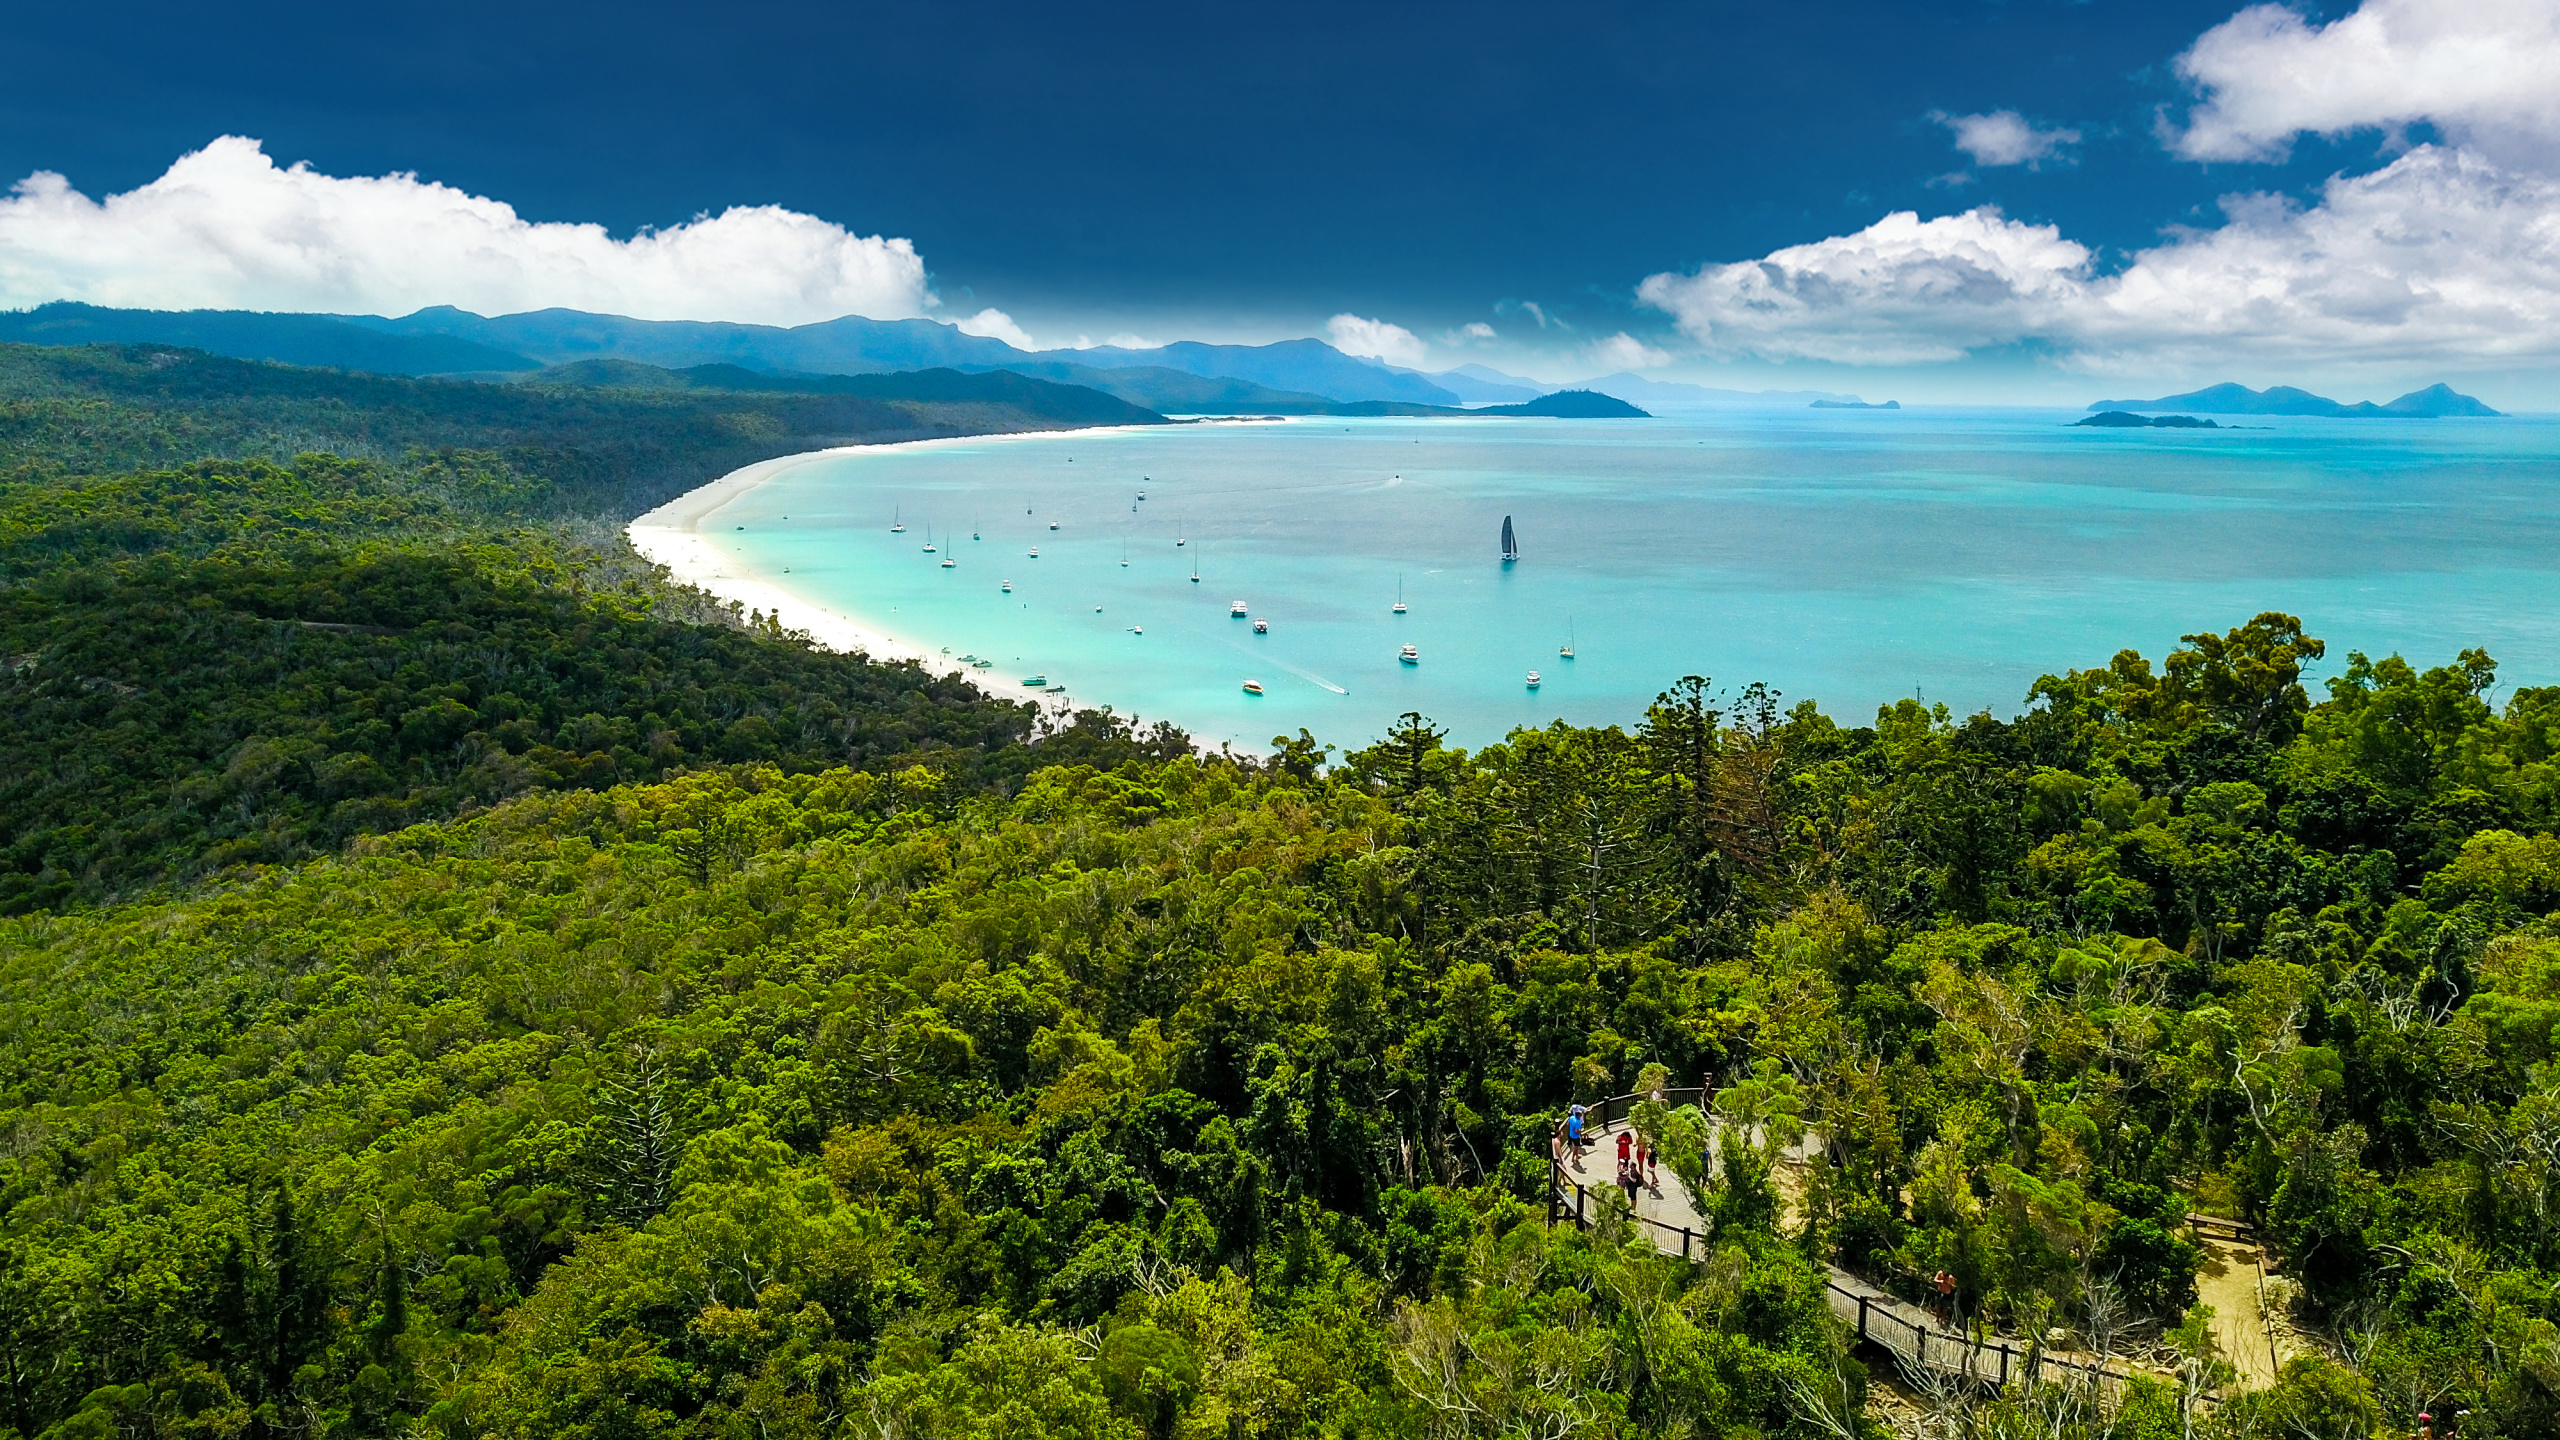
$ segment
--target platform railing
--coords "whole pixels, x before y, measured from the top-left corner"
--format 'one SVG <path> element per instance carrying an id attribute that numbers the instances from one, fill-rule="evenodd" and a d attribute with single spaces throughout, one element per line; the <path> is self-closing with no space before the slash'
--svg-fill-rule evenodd
<path id="1" fill-rule="evenodd" d="M 1907 1366 L 2004 1388 L 2014 1380 L 2075 1376 L 2113 1393 L 2132 1377 L 2127 1371 L 2062 1357 L 2001 1337 L 1981 1338 L 1904 1314 L 1903 1303 L 1867 1287 L 1838 1267 L 1825 1265 L 1826 1303 L 1861 1342 L 1879 1346 Z M 1551 1154 L 1548 1225 L 1569 1222 L 1586 1231 L 1595 1221 L 1591 1197 L 1594 1187 L 1567 1176 L 1561 1151 Z M 1662 1091 L 1612 1096 L 1585 1109 L 1585 1135 L 1623 1121 L 1638 1103 L 1657 1097 L 1672 1106 L 1696 1102 L 1704 1092 L 1700 1087 L 1666 1088 Z M 1623 1218 L 1652 1232 L 1657 1249 L 1693 1262 L 1704 1259 L 1705 1232 L 1628 1211 Z"/>

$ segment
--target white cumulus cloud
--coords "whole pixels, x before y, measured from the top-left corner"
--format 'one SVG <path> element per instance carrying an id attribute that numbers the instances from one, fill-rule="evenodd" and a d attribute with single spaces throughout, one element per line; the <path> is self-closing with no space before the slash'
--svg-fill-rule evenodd
<path id="1" fill-rule="evenodd" d="M 1667 352 L 1643 343 L 1626 332 L 1620 332 L 1612 336 L 1592 343 L 1587 352 L 1591 364 L 1610 372 L 1648 369 L 1667 364 L 1674 358 Z"/>
<path id="2" fill-rule="evenodd" d="M 2033 169 L 2046 161 L 2067 158 L 2064 152 L 2083 138 L 2078 130 L 2060 127 L 2039 127 L 2015 110 L 2006 109 L 1980 114 L 1952 115 L 1942 111 L 1932 112 L 1929 118 L 1950 129 L 1955 147 L 1965 152 L 1977 165 L 1988 167 L 2026 165 Z"/>
<path id="3" fill-rule="evenodd" d="M 2085 292 L 2091 252 L 2061 236 L 2057 227 L 2025 225 L 1988 206 L 1924 222 L 1915 212 L 1892 213 L 1860 232 L 1779 250 L 1757 260 L 1708 266 L 1694 274 L 1659 273 L 1641 282 L 1638 299 L 1673 316 L 1682 331 L 1710 353 L 1865 364 L 1908 364 L 1957 359 L 1972 348 L 2005 342 L 2036 330 Z"/>
<path id="4" fill-rule="evenodd" d="M 112 306 L 399 313 L 441 303 L 490 314 L 560 306 L 640 317 L 798 324 L 854 313 L 885 319 L 918 316 L 932 304 L 922 261 L 909 240 L 858 235 L 832 222 L 773 206 L 738 207 L 618 241 L 599 225 L 528 222 L 505 203 L 405 174 L 342 178 L 273 163 L 256 140 L 227 135 L 180 159 L 157 181 L 95 201 L 52 172 L 30 174 L 0 204 L 0 303 L 21 306 L 68 298 Z"/>
<path id="5" fill-rule="evenodd" d="M 956 328 L 965 333 L 982 337 L 997 338 L 1020 350 L 1031 351 L 1039 348 L 1028 333 L 1005 312 L 989 307 L 967 318 L 954 322 Z"/>
<path id="6" fill-rule="evenodd" d="M 2368 129 L 2396 130 L 2422 120 L 2432 121 L 2458 143 L 2486 146 L 2493 157 L 2510 163 L 2560 153 L 2560 4 L 2539 0 L 2366 0 L 2355 12 L 2326 25 L 2312 25 L 2293 9 L 2273 4 L 2254 5 L 2204 34 L 2177 62 L 2177 69 L 2203 96 L 2182 125 L 2163 128 L 2175 153 L 2195 160 L 2269 160 L 2283 158 L 2298 133 L 2337 135 Z"/>
<path id="7" fill-rule="evenodd" d="M 2226 200 L 2227 223 L 2216 229 L 2177 235 L 2092 292 L 2068 334 L 2092 353 L 2122 347 L 2193 362 L 2236 351 L 2281 359 L 2560 360 L 2560 181 L 2502 168 L 2470 152 L 2427 145 L 2370 175 L 2332 178 L 2309 208 L 2264 195 Z"/>
<path id="8" fill-rule="evenodd" d="M 1335 348 L 1348 355 L 1376 358 L 1391 364 L 1409 367 L 1421 367 L 1427 355 L 1427 345 L 1411 331 L 1387 322 L 1342 312 L 1327 322 L 1328 337 Z"/>
<path id="9" fill-rule="evenodd" d="M 2501 167 L 2472 152 L 2424 145 L 2370 175 L 2332 178 L 2309 207 L 2264 194 L 2227 197 L 2221 227 L 2176 231 L 2114 274 L 2097 274 L 2091 252 L 2051 227 L 2024 224 L 1987 207 L 1927 221 L 1899 212 L 1856 234 L 1783 249 L 1757 260 L 1653 276 L 1639 287 L 1639 299 L 1674 316 L 1682 332 L 1709 353 L 1888 365 L 1951 360 L 1983 347 L 2046 341 L 2083 368 L 2118 368 L 2135 362 L 2500 360 L 2560 363 L 2560 181 Z"/>

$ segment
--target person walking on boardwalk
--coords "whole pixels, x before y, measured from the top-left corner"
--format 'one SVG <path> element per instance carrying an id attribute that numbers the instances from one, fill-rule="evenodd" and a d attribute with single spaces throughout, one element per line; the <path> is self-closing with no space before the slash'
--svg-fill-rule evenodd
<path id="1" fill-rule="evenodd" d="M 1616 1151 L 1619 1168 L 1622 1176 L 1628 1172 L 1632 1163 L 1632 1154 L 1634 1138 L 1631 1130 L 1620 1130 L 1616 1140 Z"/>
<path id="2" fill-rule="evenodd" d="M 1643 1183 L 1657 1197 L 1661 1194 L 1658 1175 L 1658 1155 L 1653 1141 L 1648 1137 L 1640 1137 L 1637 1148 L 1637 1164 L 1643 1175 Z"/>
<path id="3" fill-rule="evenodd" d="M 1585 1107 L 1578 1103 L 1571 1106 L 1566 1119 L 1567 1142 L 1572 1155 L 1571 1166 L 1578 1171 L 1582 1168 Z"/>
<path id="4" fill-rule="evenodd" d="M 1956 1325 L 1955 1308 L 1957 1285 L 1952 1274 L 1941 1269 L 1934 1276 L 1932 1281 L 1937 1303 L 1944 1323 L 1951 1331 Z"/>

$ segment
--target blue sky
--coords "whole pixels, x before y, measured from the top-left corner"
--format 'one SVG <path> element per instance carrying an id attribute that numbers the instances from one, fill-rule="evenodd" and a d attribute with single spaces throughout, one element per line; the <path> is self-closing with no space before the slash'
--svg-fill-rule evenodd
<path id="1" fill-rule="evenodd" d="M 2560 0 L 2380 1 L 2271 15 L 2230 4 L 1950 0 L 1949 4 L 1393 5 L 510 5 L 16 6 L 0 17 L 0 173 L 62 177 L 0 217 L 0 298 L 395 310 L 428 293 L 479 309 L 510 300 L 744 319 L 808 319 L 832 305 L 930 314 L 1056 345 L 1117 337 L 1259 339 L 1318 333 L 1434 368 L 1473 360 L 1560 377 L 1633 361 L 1666 376 L 1936 393 L 2113 390 L 2141 380 L 2314 378 L 2360 391 L 2446 375 L 2544 391 L 2553 358 L 2522 337 L 2546 311 L 2437 304 L 2462 256 L 2421 256 L 2415 276 L 2372 275 L 2381 227 L 2448 203 L 2486 228 L 2446 245 L 2514 251 L 2477 285 L 2533 288 L 2560 266 L 2531 251 L 2552 151 L 2550 107 L 2461 63 L 2464 44 L 2510 55 L 2529 78 Z M 600 224 L 610 239 L 744 206 L 779 209 L 694 238 L 692 265 L 624 260 L 561 240 L 496 287 L 410 248 L 333 267 L 322 253 L 376 243 L 331 229 L 236 152 L 172 186 L 171 165 L 225 135 L 257 141 L 267 162 L 337 178 L 396 174 L 511 207 L 518 221 Z M 192 217 L 65 210 L 156 185 L 216 196 Z M 2118 283 L 2130 270 L 2233 302 L 2165 319 Z M 2334 212 L 2369 245 L 2326 231 L 2318 278 L 2273 259 Z M 379 190 L 310 201 L 325 213 L 381 198 L 419 245 L 441 233 Z M 1724 267 L 1786 254 L 1816 246 L 1766 294 Z M 260 230 L 216 258 L 161 253 L 225 225 Z M 2325 286 L 2355 272 L 2357 289 L 2267 311 L 2260 290 Z M 2284 65 L 2335 72 L 2308 93 L 2273 93 L 2261 76 Z M 2413 283 L 2443 315 L 2384 318 Z M 2198 248 L 2241 215 L 2260 244 Z M 762 292 L 718 275 L 723 268 L 783 276 Z"/>

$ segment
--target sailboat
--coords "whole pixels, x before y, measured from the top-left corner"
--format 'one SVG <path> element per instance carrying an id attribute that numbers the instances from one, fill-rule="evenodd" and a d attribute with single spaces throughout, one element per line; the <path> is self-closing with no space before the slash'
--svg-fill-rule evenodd
<path id="1" fill-rule="evenodd" d="M 1506 564 L 1516 561 L 1520 555 L 1513 528 L 1511 516 L 1505 515 L 1501 531 L 1501 559 Z"/>
<path id="2" fill-rule="evenodd" d="M 1120 563 L 1124 569 L 1129 565 L 1126 542 L 1124 540 L 1124 551 L 1122 559 Z"/>
<path id="3" fill-rule="evenodd" d="M 1399 574 L 1398 596 L 1392 608 L 1392 613 L 1399 615 L 1408 613 L 1406 604 L 1402 596 L 1402 581 L 1401 574 Z"/>
<path id="4" fill-rule="evenodd" d="M 936 547 L 932 540 L 930 523 L 928 523 L 926 540 L 923 549 L 923 553 L 930 554 L 936 553 Z"/>
<path id="5" fill-rule="evenodd" d="M 1569 616 L 1569 633 L 1568 642 L 1559 651 L 1560 657 L 1567 660 L 1575 659 L 1575 649 L 1572 622 Z"/>
<path id="6" fill-rule="evenodd" d="M 973 531 L 972 538 L 974 542 L 982 539 L 978 517 L 973 514 Z"/>
<path id="7" fill-rule="evenodd" d="M 1187 540 L 1184 536 L 1182 527 L 1182 523 L 1178 520 L 1177 525 L 1177 546 L 1180 547 L 1187 545 Z"/>
<path id="8" fill-rule="evenodd" d="M 903 524 L 901 516 L 903 511 L 893 507 L 893 524 L 891 528 L 891 534 L 904 533 L 906 528 Z"/>

